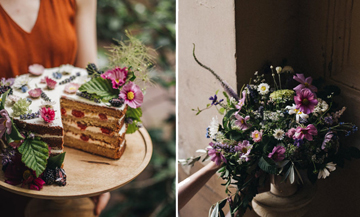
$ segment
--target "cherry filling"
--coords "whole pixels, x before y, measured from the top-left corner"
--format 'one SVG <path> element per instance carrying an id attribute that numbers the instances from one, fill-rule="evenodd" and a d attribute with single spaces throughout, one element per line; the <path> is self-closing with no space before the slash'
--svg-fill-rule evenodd
<path id="1" fill-rule="evenodd" d="M 102 133 L 106 134 L 110 134 L 112 131 L 112 130 L 107 128 L 101 127 L 101 129 Z"/>
<path id="2" fill-rule="evenodd" d="M 98 115 L 101 120 L 107 120 L 107 115 L 102 113 L 101 113 Z"/>
<path id="3" fill-rule="evenodd" d="M 61 114 L 64 116 L 66 116 L 66 110 L 63 108 L 61 108 Z"/>
<path id="4" fill-rule="evenodd" d="M 85 124 L 80 123 L 82 122 L 77 122 L 77 126 L 82 130 L 85 130 L 87 127 L 87 125 Z"/>
<path id="5" fill-rule="evenodd" d="M 72 110 L 72 115 L 78 118 L 80 118 L 84 117 L 84 113 L 80 111 L 76 110 Z"/>
<path id="6" fill-rule="evenodd" d="M 83 134 L 82 133 L 80 137 L 83 141 L 87 142 L 89 139 L 89 137 Z"/>

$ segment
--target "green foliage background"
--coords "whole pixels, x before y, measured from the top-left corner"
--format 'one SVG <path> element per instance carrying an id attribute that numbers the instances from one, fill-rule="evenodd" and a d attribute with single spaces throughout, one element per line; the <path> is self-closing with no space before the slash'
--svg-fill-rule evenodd
<path id="1" fill-rule="evenodd" d="M 99 53 L 106 53 L 105 49 L 102 49 L 103 46 L 108 46 L 112 43 L 116 43 L 116 39 L 120 40 L 126 39 L 125 30 L 129 30 L 133 35 L 140 39 L 147 45 L 155 49 L 158 53 L 155 71 L 151 76 L 153 81 L 163 88 L 167 89 L 175 86 L 175 12 L 176 4 L 175 0 L 98 0 L 97 25 L 97 32 Z M 126 216 L 130 217 L 141 216 L 164 217 L 176 215 L 175 206 L 175 163 L 176 149 L 175 142 L 175 106 L 174 110 L 159 128 L 151 128 L 147 127 L 153 142 L 154 148 L 153 156 L 149 165 L 143 173 L 131 183 L 117 190 L 112 192 L 112 198 L 107 207 L 102 213 L 100 217 Z M 171 136 L 165 136 L 164 127 L 171 127 L 172 131 Z M 166 99 L 175 104 L 175 97 Z"/>

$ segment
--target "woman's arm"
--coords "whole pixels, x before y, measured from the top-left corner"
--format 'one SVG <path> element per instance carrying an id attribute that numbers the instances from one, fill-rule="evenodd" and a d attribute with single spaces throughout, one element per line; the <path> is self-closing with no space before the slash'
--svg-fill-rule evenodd
<path id="1" fill-rule="evenodd" d="M 85 68 L 88 63 L 97 63 L 97 54 L 96 31 L 96 16 L 97 0 L 76 0 L 77 8 L 75 22 L 76 29 L 78 41 L 78 48 L 77 57 L 76 61 L 75 66 Z"/>

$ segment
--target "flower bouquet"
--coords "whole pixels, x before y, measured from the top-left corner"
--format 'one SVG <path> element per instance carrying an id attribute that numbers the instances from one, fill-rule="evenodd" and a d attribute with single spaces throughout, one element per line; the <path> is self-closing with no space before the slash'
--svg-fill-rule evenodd
<path id="1" fill-rule="evenodd" d="M 223 93 L 225 100 L 219 99 L 218 92 L 209 98 L 211 101 L 205 109 L 193 109 L 198 113 L 215 106 L 223 118 L 213 117 L 205 135 L 211 139 L 208 149 L 200 150 L 204 155 L 181 160 L 180 163 L 190 165 L 197 161 L 210 159 L 220 166 L 218 172 L 225 181 L 226 192 L 229 196 L 210 207 L 211 216 L 224 216 L 222 209 L 228 201 L 232 216 L 236 213 L 243 215 L 258 191 L 258 187 L 264 186 L 270 174 L 281 175 L 283 181 L 289 179 L 291 183 L 304 181 L 299 170 L 305 171 L 310 181 L 314 182 L 319 179 L 328 177 L 336 168 L 336 166 L 344 166 L 344 159 L 360 158 L 360 151 L 354 147 L 345 147 L 340 144 L 342 136 L 348 136 L 358 130 L 356 126 L 350 123 L 341 122 L 339 119 L 346 107 L 337 110 L 332 96 L 339 94 L 339 89 L 333 86 L 315 87 L 312 77 L 306 77 L 302 74 L 295 74 L 291 66 L 270 68 L 270 74 L 255 72 L 253 81 L 243 86 L 240 98 L 235 91 L 212 70 L 199 62 L 194 53 L 194 57 L 198 64 L 209 70 L 221 83 L 225 91 Z"/>

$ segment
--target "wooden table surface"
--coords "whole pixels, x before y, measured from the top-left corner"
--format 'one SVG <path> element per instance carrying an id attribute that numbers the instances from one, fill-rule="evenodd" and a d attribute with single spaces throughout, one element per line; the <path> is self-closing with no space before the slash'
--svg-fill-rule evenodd
<path id="1" fill-rule="evenodd" d="M 64 166 L 67 176 L 67 185 L 64 187 L 54 185 L 48 186 L 44 186 L 42 190 L 38 191 L 28 189 L 17 186 L 10 185 L 4 182 L 5 179 L 3 171 L 0 170 L 0 187 L 8 191 L 25 196 L 44 199 L 69 199 L 94 196 L 106 192 L 114 190 L 128 183 L 141 173 L 147 166 L 151 158 L 153 149 L 150 137 L 145 128 L 141 128 L 136 133 L 126 135 L 126 148 L 124 153 L 120 159 L 116 160 L 105 158 L 67 147 L 64 150 L 66 154 Z"/>

